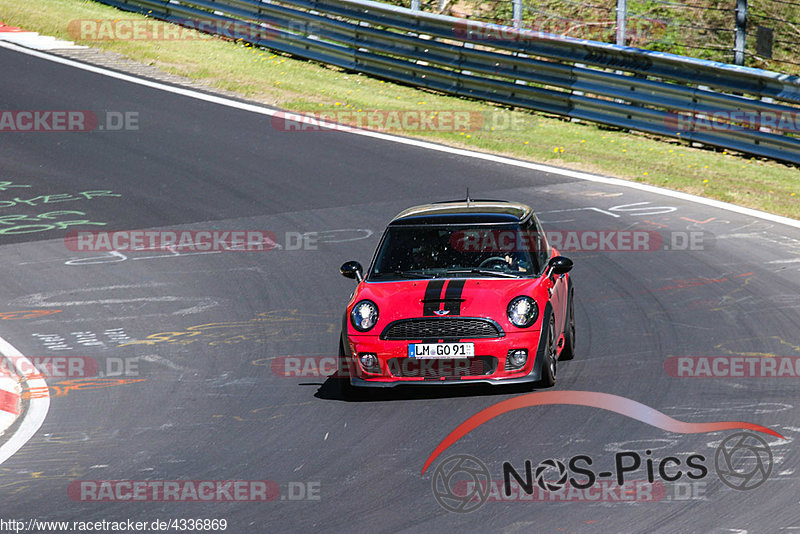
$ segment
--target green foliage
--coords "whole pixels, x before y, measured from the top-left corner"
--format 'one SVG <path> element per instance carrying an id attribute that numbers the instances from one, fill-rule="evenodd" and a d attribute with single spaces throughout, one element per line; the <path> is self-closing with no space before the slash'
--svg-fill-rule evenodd
<path id="1" fill-rule="evenodd" d="M 628 0 L 627 43 L 630 46 L 729 63 L 733 61 L 736 0 Z M 800 0 L 749 0 L 748 32 L 745 65 L 800 75 Z M 616 14 L 616 0 L 524 0 L 523 26 L 528 29 L 606 42 L 615 42 Z M 422 0 L 423 10 L 511 25 L 512 15 L 512 0 L 445 0 L 443 12 L 439 0 Z M 773 60 L 757 56 L 756 37 L 758 25 L 770 28 L 774 31 Z M 410 0 L 387 0 L 393 4 L 410 6 Z"/>

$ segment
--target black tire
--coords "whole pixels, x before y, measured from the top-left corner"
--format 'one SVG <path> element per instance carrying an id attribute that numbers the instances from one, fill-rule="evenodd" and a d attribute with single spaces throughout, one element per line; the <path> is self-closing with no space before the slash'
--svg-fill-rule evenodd
<path id="1" fill-rule="evenodd" d="M 350 380 L 350 372 L 344 351 L 343 343 L 340 336 L 338 362 L 338 369 L 336 378 L 339 388 L 339 396 L 344 400 L 352 400 L 355 396 L 355 392 Z"/>
<path id="2" fill-rule="evenodd" d="M 575 327 L 574 302 L 574 290 L 570 292 L 567 308 L 567 318 L 565 322 L 564 333 L 564 345 L 559 359 L 563 361 L 572 360 L 575 355 Z"/>
<path id="3" fill-rule="evenodd" d="M 547 338 L 545 344 L 545 361 L 543 362 L 541 379 L 535 385 L 536 388 L 549 388 L 554 386 L 556 380 L 558 360 L 557 355 L 557 343 L 555 333 L 555 317 L 551 314 L 546 334 Z"/>

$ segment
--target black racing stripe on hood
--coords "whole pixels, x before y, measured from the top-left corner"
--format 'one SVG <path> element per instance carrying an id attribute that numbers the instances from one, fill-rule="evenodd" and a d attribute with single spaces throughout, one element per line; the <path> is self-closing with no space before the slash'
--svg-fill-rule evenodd
<path id="1" fill-rule="evenodd" d="M 461 315 L 461 305 L 463 301 L 461 298 L 462 293 L 466 280 L 464 279 L 455 279 L 457 280 L 452 280 L 448 283 L 445 295 L 444 310 L 450 312 L 446 315 Z"/>
<path id="2" fill-rule="evenodd" d="M 441 294 L 446 280 L 432 280 L 427 285 L 423 301 L 423 316 L 435 316 L 434 312 L 439 309 L 441 300 Z"/>

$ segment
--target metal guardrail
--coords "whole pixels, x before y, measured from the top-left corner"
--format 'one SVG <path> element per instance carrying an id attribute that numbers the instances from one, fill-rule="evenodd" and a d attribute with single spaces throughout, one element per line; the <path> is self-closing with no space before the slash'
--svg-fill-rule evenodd
<path id="1" fill-rule="evenodd" d="M 800 77 L 598 42 L 563 37 L 417 11 L 365 0 L 101 0 L 105 4 L 181 24 L 207 22 L 218 28 L 231 23 L 248 29 L 241 39 L 271 49 L 423 88 L 701 143 L 800 164 L 800 90 Z"/>

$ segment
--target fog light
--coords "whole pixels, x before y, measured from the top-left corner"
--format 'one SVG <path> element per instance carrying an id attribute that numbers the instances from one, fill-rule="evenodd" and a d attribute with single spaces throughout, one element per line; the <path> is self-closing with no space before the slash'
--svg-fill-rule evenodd
<path id="1" fill-rule="evenodd" d="M 359 353 L 359 360 L 362 367 L 366 372 L 376 373 L 380 372 L 380 369 L 377 356 L 375 353 Z"/>
<path id="2" fill-rule="evenodd" d="M 508 370 L 516 370 L 522 368 L 526 364 L 528 357 L 528 353 L 527 349 L 513 349 L 508 352 L 505 368 Z"/>

